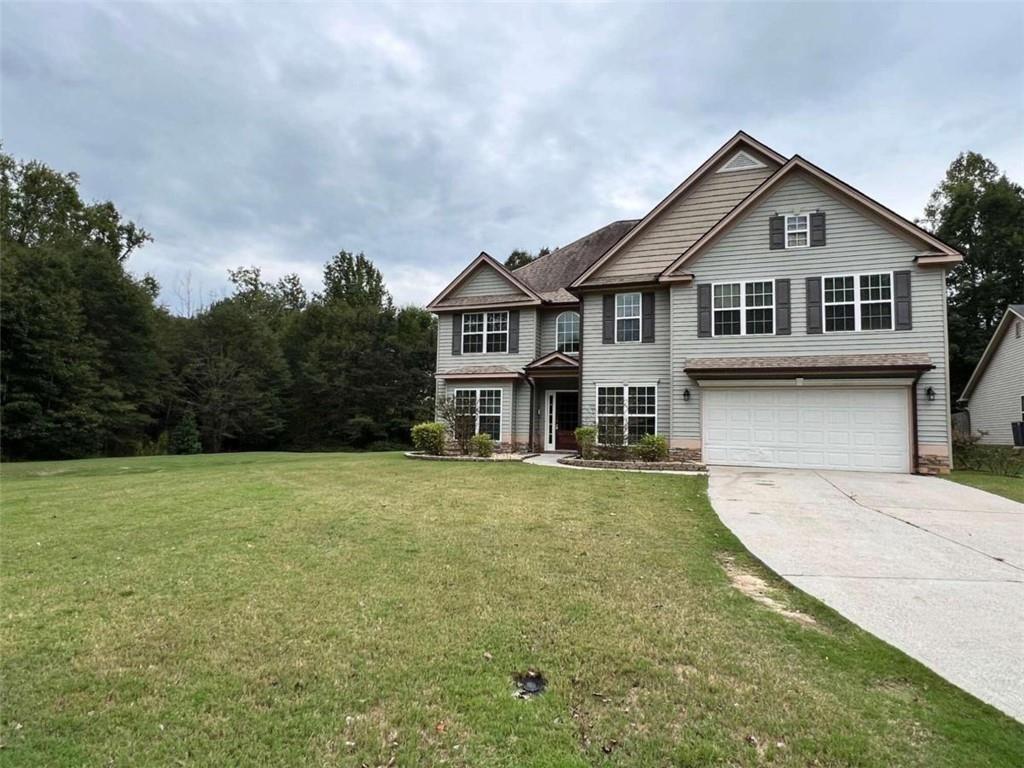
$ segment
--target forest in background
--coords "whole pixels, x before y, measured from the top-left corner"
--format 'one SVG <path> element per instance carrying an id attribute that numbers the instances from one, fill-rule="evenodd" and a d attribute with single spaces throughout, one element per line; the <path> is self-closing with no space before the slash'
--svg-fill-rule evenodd
<path id="1" fill-rule="evenodd" d="M 4 460 L 49 459 L 200 451 L 381 449 L 408 445 L 411 425 L 433 417 L 436 324 L 432 315 L 420 307 L 395 307 L 378 269 L 365 255 L 340 251 L 324 265 L 322 291 L 309 293 L 294 273 L 269 283 L 254 265 L 229 272 L 232 293 L 181 317 L 158 303 L 159 286 L 151 276 L 136 277 L 128 269 L 129 256 L 152 239 L 149 233 L 121 216 L 112 202 L 84 203 L 78 191 L 78 176 L 0 153 L 0 451 Z M 1008 304 L 1024 302 L 1024 190 L 983 156 L 970 152 L 959 154 L 933 193 L 919 223 L 967 257 L 948 274 L 951 386 L 959 394 Z M 518 249 L 508 257 L 512 267 L 536 257 Z"/>

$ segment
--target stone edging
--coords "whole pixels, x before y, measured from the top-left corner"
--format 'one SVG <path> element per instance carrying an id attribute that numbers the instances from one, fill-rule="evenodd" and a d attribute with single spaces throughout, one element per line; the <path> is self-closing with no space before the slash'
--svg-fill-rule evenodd
<path id="1" fill-rule="evenodd" d="M 625 461 L 597 460 L 588 460 L 576 457 L 566 457 L 558 459 L 558 463 L 569 466 L 602 469 L 637 470 L 658 471 L 691 471 L 702 472 L 707 470 L 703 464 L 682 461 L 648 462 L 631 460 Z"/>
<path id="2" fill-rule="evenodd" d="M 490 457 L 484 457 L 461 455 L 438 455 L 428 454 L 412 451 L 408 451 L 403 454 L 408 458 L 429 461 L 447 461 L 503 463 L 519 463 L 526 459 L 538 455 L 534 453 L 517 454 L 497 453 Z"/>

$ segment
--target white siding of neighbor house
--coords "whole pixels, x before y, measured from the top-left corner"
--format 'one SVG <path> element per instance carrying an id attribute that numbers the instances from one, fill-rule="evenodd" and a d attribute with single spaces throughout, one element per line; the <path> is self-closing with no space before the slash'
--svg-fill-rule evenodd
<path id="1" fill-rule="evenodd" d="M 465 297 L 500 294 L 522 294 L 521 290 L 515 286 L 488 264 L 482 262 L 474 272 L 461 283 L 451 295 L 457 297 Z"/>
<path id="2" fill-rule="evenodd" d="M 657 385 L 657 428 L 659 433 L 669 435 L 670 417 L 670 345 L 669 290 L 660 289 L 655 292 L 655 342 L 649 343 L 602 344 L 602 323 L 603 295 L 590 294 L 585 297 L 584 304 L 582 338 L 582 382 L 581 387 L 582 425 L 594 425 L 596 421 L 596 386 L 601 385 Z"/>
<path id="3" fill-rule="evenodd" d="M 970 397 L 968 404 L 972 432 L 983 433 L 980 442 L 989 445 L 1013 445 L 1011 422 L 1022 421 L 1021 400 L 1024 395 L 1024 321 L 1011 313 L 1009 325 Z"/>
<path id="4" fill-rule="evenodd" d="M 702 357 L 801 355 L 915 352 L 926 352 L 936 369 L 925 373 L 918 384 L 918 433 L 920 445 L 949 450 L 949 406 L 945 320 L 945 278 L 943 269 L 916 267 L 914 257 L 923 247 L 901 238 L 800 175 L 787 181 L 751 211 L 724 236 L 684 269 L 695 274 L 694 284 L 672 286 L 672 349 L 673 367 L 672 407 L 675 417 L 670 437 L 676 442 L 700 438 L 700 388 L 682 372 L 687 358 Z M 875 272 L 911 270 L 912 331 L 867 331 L 808 335 L 806 331 L 805 277 Z M 767 279 L 789 278 L 791 282 L 791 336 L 744 336 L 699 338 L 697 334 L 697 283 Z M 769 218 L 772 214 L 825 210 L 827 246 L 782 250 L 769 250 Z M 928 387 L 934 387 L 936 400 L 929 403 L 924 394 Z M 682 400 L 685 388 L 691 392 L 689 403 Z M 584 353 L 589 360 L 589 344 Z"/>
<path id="5" fill-rule="evenodd" d="M 660 272 L 777 169 L 778 165 L 769 159 L 759 157 L 767 167 L 720 173 L 714 172 L 731 159 L 731 154 L 697 184 L 666 210 L 630 243 L 595 274 L 604 277 L 613 277 Z M 752 150 L 747 154 L 756 155 Z"/>
<path id="6" fill-rule="evenodd" d="M 452 322 L 456 314 L 444 313 L 438 314 L 437 373 L 443 373 L 456 369 L 478 366 L 499 366 L 520 369 L 536 358 L 537 340 L 537 311 L 533 308 L 519 308 L 519 350 L 518 354 L 506 353 L 476 353 L 452 355 Z M 493 311 L 504 311 L 502 307 L 495 307 Z"/>

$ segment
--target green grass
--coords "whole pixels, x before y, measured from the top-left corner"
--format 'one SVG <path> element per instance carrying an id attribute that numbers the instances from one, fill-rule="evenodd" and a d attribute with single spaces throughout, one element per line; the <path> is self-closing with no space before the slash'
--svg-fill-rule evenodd
<path id="1" fill-rule="evenodd" d="M 955 470 L 948 476 L 951 480 L 1002 496 L 1024 504 L 1024 477 L 1012 477 L 974 470 Z"/>
<path id="2" fill-rule="evenodd" d="M 2 762 L 6 766 L 332 765 L 465 766 L 1016 766 L 1024 765 L 1024 728 L 759 569 L 709 509 L 702 478 L 571 471 L 521 465 L 416 462 L 396 454 L 352 455 L 241 454 L 4 465 L 2 469 Z M 790 620 L 734 590 L 718 563 L 723 555 L 770 580 L 779 600 L 818 619 L 814 628 Z M 512 676 L 532 666 L 549 678 L 549 691 L 528 702 L 512 697 Z"/>

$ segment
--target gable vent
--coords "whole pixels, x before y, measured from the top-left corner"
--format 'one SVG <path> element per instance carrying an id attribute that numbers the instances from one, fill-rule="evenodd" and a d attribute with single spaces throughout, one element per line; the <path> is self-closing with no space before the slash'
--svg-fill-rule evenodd
<path id="1" fill-rule="evenodd" d="M 767 167 L 761 162 L 746 152 L 741 150 L 731 157 L 717 172 L 719 173 L 726 172 L 739 171 Z"/>

